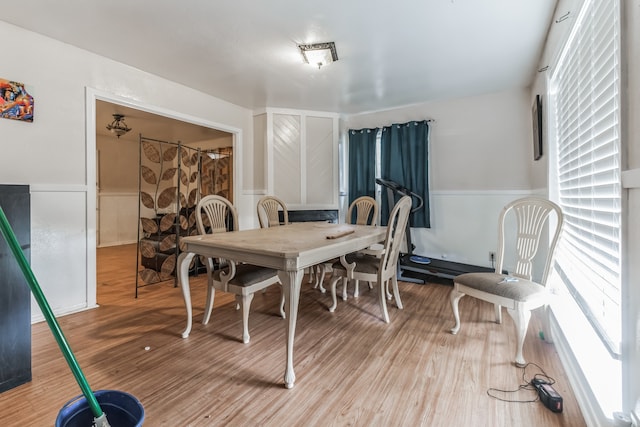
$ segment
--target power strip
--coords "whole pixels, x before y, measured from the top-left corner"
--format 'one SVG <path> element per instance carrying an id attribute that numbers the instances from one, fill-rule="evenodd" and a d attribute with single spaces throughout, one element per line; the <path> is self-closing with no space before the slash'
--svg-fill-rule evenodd
<path id="1" fill-rule="evenodd" d="M 552 411 L 557 413 L 561 413 L 563 409 L 563 399 L 560 395 L 549 383 L 545 381 L 540 379 L 535 378 L 530 382 L 537 390 L 540 400 L 546 407 Z"/>

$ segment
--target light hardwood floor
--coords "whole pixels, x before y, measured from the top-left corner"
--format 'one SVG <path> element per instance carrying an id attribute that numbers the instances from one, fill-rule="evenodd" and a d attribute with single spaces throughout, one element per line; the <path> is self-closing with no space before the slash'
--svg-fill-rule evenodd
<path id="1" fill-rule="evenodd" d="M 564 412 L 556 415 L 539 402 L 523 403 L 505 402 L 488 396 L 488 389 L 516 390 L 523 381 L 523 372 L 529 378 L 540 371 L 533 365 L 525 370 L 513 366 L 514 334 L 511 318 L 505 314 L 503 326 L 492 323 L 493 309 L 489 304 L 466 297 L 460 302 L 462 329 L 456 337 L 447 332 L 454 322 L 448 300 L 451 287 L 445 283 L 421 285 L 400 282 L 404 311 L 390 304 L 390 325 L 382 322 L 375 292 L 364 291 L 358 299 L 339 300 L 337 311 L 329 314 L 330 296 L 303 284 L 297 328 L 294 360 L 297 379 L 294 389 L 286 390 L 283 384 L 285 360 L 285 323 L 278 315 L 279 291 L 276 286 L 255 295 L 250 316 L 251 343 L 241 343 L 241 317 L 232 296 L 218 293 L 211 321 L 206 327 L 200 324 L 205 297 L 204 276 L 192 279 L 195 322 L 190 338 L 180 338 L 186 317 L 180 289 L 167 282 L 142 288 L 135 300 L 135 245 L 98 249 L 98 308 L 59 318 L 59 322 L 92 388 L 124 390 L 139 398 L 146 410 L 145 426 L 542 426 L 584 426 L 585 424 L 553 345 L 538 339 L 540 320 L 533 315 L 523 354 L 557 381 L 554 386 L 564 399 Z M 52 426 L 62 406 L 80 391 L 45 322 L 33 325 L 33 381 L 0 395 L 0 426 Z M 500 395 L 510 400 L 527 400 L 536 398 L 534 390 Z"/>

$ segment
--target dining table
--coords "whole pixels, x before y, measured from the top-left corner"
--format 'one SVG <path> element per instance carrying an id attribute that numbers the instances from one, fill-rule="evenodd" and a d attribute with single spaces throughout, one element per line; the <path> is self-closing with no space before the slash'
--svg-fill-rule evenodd
<path id="1" fill-rule="evenodd" d="M 178 257 L 177 270 L 187 312 L 187 325 L 182 334 L 183 338 L 189 337 L 192 325 L 192 310 L 189 280 L 189 267 L 194 256 L 198 255 L 267 267 L 277 270 L 285 298 L 286 330 L 286 360 L 284 378 L 284 385 L 289 389 L 293 387 L 296 379 L 293 360 L 295 333 L 302 279 L 306 268 L 341 257 L 344 262 L 344 255 L 361 250 L 385 240 L 387 227 L 360 225 L 352 225 L 323 222 L 299 222 L 277 227 L 244 230 L 185 237 L 180 240 L 183 251 Z"/>

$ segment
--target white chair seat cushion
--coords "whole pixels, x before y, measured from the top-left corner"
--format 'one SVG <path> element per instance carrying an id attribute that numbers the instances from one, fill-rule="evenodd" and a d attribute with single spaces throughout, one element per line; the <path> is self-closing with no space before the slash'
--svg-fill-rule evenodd
<path id="1" fill-rule="evenodd" d="M 230 280 L 229 285 L 233 285 L 241 287 L 248 287 L 254 284 L 259 283 L 277 275 L 277 270 L 248 264 L 238 264 L 236 267 L 236 275 Z M 224 269 L 213 271 L 213 278 L 217 281 L 222 281 L 220 277 L 221 272 L 228 272 L 229 268 L 225 267 Z"/>
<path id="2" fill-rule="evenodd" d="M 380 262 L 380 258 L 375 257 L 375 256 L 358 253 L 351 253 L 346 255 L 346 261 L 350 264 L 355 262 L 356 264 L 354 271 L 359 273 L 370 274 L 377 274 L 379 267 Z M 346 269 L 339 260 L 333 264 L 332 268 L 335 270 L 339 270 L 346 271 Z"/>
<path id="3" fill-rule="evenodd" d="M 541 285 L 525 279 L 519 278 L 514 282 L 501 283 L 505 278 L 510 276 L 496 273 L 465 273 L 455 277 L 453 282 L 487 293 L 515 300 L 521 302 L 526 302 L 532 297 L 537 297 L 546 289 Z"/>

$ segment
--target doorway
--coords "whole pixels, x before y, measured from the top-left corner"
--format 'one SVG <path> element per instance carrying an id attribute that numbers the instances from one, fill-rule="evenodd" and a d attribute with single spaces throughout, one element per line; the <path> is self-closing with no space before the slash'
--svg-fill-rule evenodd
<path id="1" fill-rule="evenodd" d="M 204 150 L 223 149 L 232 150 L 233 137 L 231 133 L 178 120 L 101 100 L 96 100 L 96 189 L 97 193 L 96 208 L 96 247 L 114 246 L 135 243 L 138 237 L 138 217 L 140 162 L 140 141 L 141 137 L 181 144 L 186 147 L 196 147 Z M 105 127 L 113 120 L 112 115 L 120 115 L 132 131 L 118 137 Z M 232 199 L 232 188 L 225 197 Z"/>
<path id="2" fill-rule="evenodd" d="M 88 89 L 86 98 L 87 116 L 87 216 L 88 228 L 87 261 L 87 292 L 89 305 L 97 303 L 96 281 L 97 247 L 137 244 L 139 217 L 138 211 L 139 199 L 138 191 L 140 136 L 147 135 L 180 142 L 185 145 L 214 141 L 219 145 L 231 146 L 234 151 L 242 130 L 146 105 L 136 104 L 113 96 Z M 106 126 L 113 121 L 113 114 L 123 115 L 131 131 L 118 137 L 110 133 Z M 237 156 L 233 167 L 237 171 Z M 235 187 L 230 190 L 232 195 L 236 191 Z M 91 185 L 94 178 L 95 185 Z"/>

